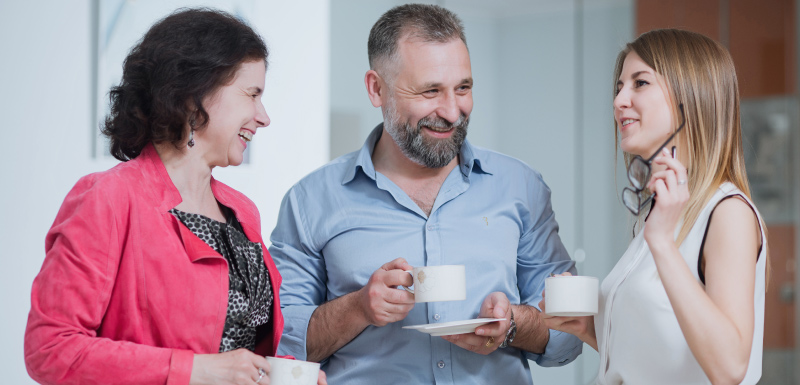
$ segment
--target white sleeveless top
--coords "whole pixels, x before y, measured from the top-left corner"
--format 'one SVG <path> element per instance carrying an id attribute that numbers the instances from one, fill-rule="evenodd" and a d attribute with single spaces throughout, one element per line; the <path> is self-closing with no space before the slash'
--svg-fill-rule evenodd
<path id="1" fill-rule="evenodd" d="M 598 384 L 711 384 L 692 353 L 685 339 L 657 271 L 653 257 L 644 239 L 643 231 L 639 231 L 620 260 L 602 283 L 598 315 L 594 317 L 600 360 Z M 753 340 L 748 368 L 742 384 L 756 384 L 761 375 L 762 365 L 765 288 L 766 241 L 763 228 L 759 225 L 763 244 L 756 263 L 756 273 L 754 303 L 755 318 Z M 698 282 L 702 284 L 697 271 L 700 250 L 711 213 L 723 198 L 738 194 L 749 203 L 760 220 L 760 215 L 751 201 L 734 185 L 726 182 L 722 184 L 701 213 L 679 250 Z"/>

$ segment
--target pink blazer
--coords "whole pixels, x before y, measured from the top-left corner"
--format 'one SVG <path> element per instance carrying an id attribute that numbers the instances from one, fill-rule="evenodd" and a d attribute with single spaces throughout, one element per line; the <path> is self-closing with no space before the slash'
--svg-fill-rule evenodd
<path id="1" fill-rule="evenodd" d="M 168 212 L 182 201 L 153 145 L 148 145 L 137 158 L 117 165 L 109 170 L 82 177 L 66 197 L 46 238 L 46 256 L 41 270 L 33 283 L 31 304 L 24 344 L 26 366 L 31 377 L 42 384 L 189 384 L 194 354 L 218 353 L 227 312 L 229 280 L 227 261 Z M 212 178 L 211 187 L 216 200 L 233 210 L 250 241 L 261 243 L 274 297 L 267 336 L 257 344 L 256 352 L 262 355 L 275 355 L 284 324 L 278 294 L 281 278 L 261 238 L 260 218 L 254 203 L 240 193 Z"/>

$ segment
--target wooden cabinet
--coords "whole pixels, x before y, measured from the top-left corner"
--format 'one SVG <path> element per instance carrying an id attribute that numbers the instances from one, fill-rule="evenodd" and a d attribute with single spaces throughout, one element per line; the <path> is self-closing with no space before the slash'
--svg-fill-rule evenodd
<path id="1" fill-rule="evenodd" d="M 636 29 L 638 34 L 657 28 L 680 28 L 702 33 L 722 43 L 728 47 L 734 60 L 739 78 L 740 90 L 742 98 L 794 94 L 796 89 L 796 16 L 794 0 L 637 0 L 636 5 Z"/>

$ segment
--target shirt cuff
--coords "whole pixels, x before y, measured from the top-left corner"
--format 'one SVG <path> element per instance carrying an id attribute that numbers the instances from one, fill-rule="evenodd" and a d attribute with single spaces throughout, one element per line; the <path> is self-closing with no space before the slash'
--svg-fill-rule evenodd
<path id="1" fill-rule="evenodd" d="M 172 352 L 168 377 L 166 385 L 188 385 L 190 382 L 193 364 L 194 352 L 187 350 L 173 349 Z"/>
<path id="2" fill-rule="evenodd" d="M 308 326 L 311 316 L 318 306 L 309 306 L 293 305 L 282 308 L 283 317 L 285 321 L 282 339 L 278 347 L 276 355 L 289 355 L 294 357 L 299 360 L 307 360 L 307 353 L 306 349 L 307 343 L 307 334 Z"/>
<path id="3" fill-rule="evenodd" d="M 553 367 L 565 365 L 573 361 L 581 354 L 583 345 L 582 341 L 577 337 L 571 334 L 549 329 L 549 340 L 545 348 L 545 352 L 541 354 L 537 354 L 528 352 L 524 352 L 526 358 L 535 362 L 540 366 L 545 367 Z"/>

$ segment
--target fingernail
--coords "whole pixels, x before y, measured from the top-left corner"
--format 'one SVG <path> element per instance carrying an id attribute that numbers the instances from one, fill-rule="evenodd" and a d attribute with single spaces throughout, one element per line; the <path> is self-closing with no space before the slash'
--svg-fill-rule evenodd
<path id="1" fill-rule="evenodd" d="M 482 329 L 477 329 L 475 333 L 478 335 L 482 335 L 484 334 L 484 330 Z"/>

